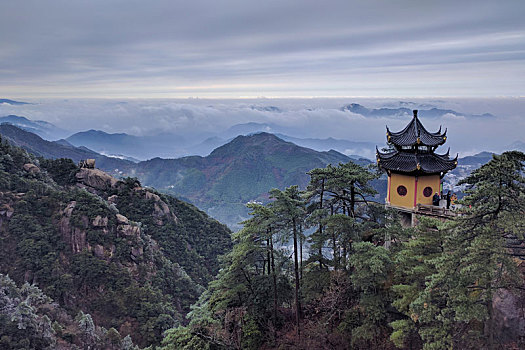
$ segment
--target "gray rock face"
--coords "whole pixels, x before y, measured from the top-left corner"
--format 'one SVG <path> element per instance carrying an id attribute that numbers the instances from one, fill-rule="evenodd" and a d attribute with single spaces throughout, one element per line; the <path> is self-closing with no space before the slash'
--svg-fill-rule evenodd
<path id="1" fill-rule="evenodd" d="M 501 290 L 493 296 L 493 300 L 495 335 L 500 342 L 506 344 L 521 341 L 519 340 L 525 336 L 525 295 L 521 295 L 516 292 L 512 292 L 508 290 Z"/>
<path id="2" fill-rule="evenodd" d="M 154 218 L 155 224 L 162 226 L 165 222 L 164 220 L 177 222 L 177 218 L 175 214 L 170 210 L 168 205 L 156 194 L 145 190 L 144 196 L 148 200 L 154 200 L 154 210 L 152 214 Z"/>
<path id="3" fill-rule="evenodd" d="M 93 252 L 95 256 L 102 259 L 105 258 L 104 249 L 105 248 L 101 245 L 97 244 L 92 249 Z"/>
<path id="4" fill-rule="evenodd" d="M 22 195 L 9 192 L 3 193 L 5 192 L 0 192 L 0 230 L 3 226 L 4 222 L 9 221 L 14 213 L 14 209 L 13 207 L 15 202 L 21 199 Z"/>
<path id="5" fill-rule="evenodd" d="M 120 214 L 116 214 L 117 222 L 120 225 L 125 225 L 129 224 L 129 219 L 124 216 Z"/>
<path id="6" fill-rule="evenodd" d="M 35 174 L 40 173 L 40 169 L 36 165 L 29 163 L 27 163 L 23 165 L 23 169 L 27 172 L 31 174 Z"/>
<path id="7" fill-rule="evenodd" d="M 61 218 L 58 225 L 60 233 L 66 242 L 70 245 L 73 252 L 79 252 L 87 246 L 86 241 L 86 234 L 85 230 L 76 227 L 72 227 L 70 220 L 73 211 L 76 206 L 76 201 L 71 201 L 67 206 L 62 212 Z"/>
<path id="8" fill-rule="evenodd" d="M 134 261 L 135 260 L 138 258 L 143 255 L 143 247 L 132 247 L 131 252 L 131 257 Z"/>
<path id="9" fill-rule="evenodd" d="M 139 236 L 140 234 L 140 227 L 132 225 L 119 225 L 117 229 L 120 235 L 129 236 Z"/>
<path id="10" fill-rule="evenodd" d="M 95 227 L 107 227 L 108 223 L 108 217 L 102 217 L 99 215 L 97 215 L 93 220 L 92 225 Z"/>

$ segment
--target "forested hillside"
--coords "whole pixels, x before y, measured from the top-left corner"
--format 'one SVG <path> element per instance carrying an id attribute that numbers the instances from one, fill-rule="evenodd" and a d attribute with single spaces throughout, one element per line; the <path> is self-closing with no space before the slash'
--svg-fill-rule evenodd
<path id="1" fill-rule="evenodd" d="M 295 186 L 269 192 L 273 200 L 268 205 L 250 204 L 251 217 L 234 237 L 235 243 L 232 251 L 225 256 L 218 278 L 211 283 L 192 311 L 190 324 L 168 330 L 162 344 L 164 349 L 510 349 L 524 349 L 525 251 L 525 154 L 514 151 L 497 156 L 462 181 L 467 187 L 461 211 L 452 219 L 443 221 L 421 215 L 415 228 L 401 227 L 395 213 L 365 200 L 374 191 L 369 185 L 376 175 L 352 163 L 312 170 L 310 184 L 304 193 Z M 290 240 L 294 247 L 286 247 Z"/>
<path id="2" fill-rule="evenodd" d="M 69 159 L 52 160 L 34 157 L 25 151 L 2 140 L 0 144 L 0 349 L 49 348 L 94 348 L 105 349 L 132 348 L 134 344 L 144 346 L 159 343 L 165 330 L 186 322 L 186 313 L 219 270 L 218 256 L 231 248 L 230 230 L 191 205 L 144 187 L 135 179 L 118 180 L 97 169 L 80 169 Z"/>
<path id="3" fill-rule="evenodd" d="M 336 151 L 319 152 L 284 141 L 274 135 L 267 133 L 261 133 L 253 135 L 237 137 L 230 142 L 216 149 L 208 157 L 185 157 L 177 159 L 164 159 L 156 158 L 137 164 L 136 176 L 155 188 L 187 198 L 214 217 L 234 228 L 241 228 L 237 224 L 248 216 L 244 205 L 250 201 L 268 201 L 268 190 L 275 187 L 283 189 L 287 186 L 296 184 L 304 188 L 308 182 L 307 172 L 311 169 L 341 162 L 347 162 L 351 159 Z"/>

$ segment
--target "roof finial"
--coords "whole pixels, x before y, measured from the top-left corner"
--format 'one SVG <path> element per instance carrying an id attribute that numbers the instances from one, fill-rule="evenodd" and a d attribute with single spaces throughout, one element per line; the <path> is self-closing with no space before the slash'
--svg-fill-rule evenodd
<path id="1" fill-rule="evenodd" d="M 417 118 L 418 110 L 413 110 L 413 117 L 416 118 Z"/>

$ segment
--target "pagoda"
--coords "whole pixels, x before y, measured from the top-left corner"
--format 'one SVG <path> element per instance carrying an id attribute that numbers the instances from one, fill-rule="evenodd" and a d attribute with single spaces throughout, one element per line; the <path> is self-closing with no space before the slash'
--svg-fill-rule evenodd
<path id="1" fill-rule="evenodd" d="M 446 142 L 446 130 L 442 133 L 441 128 L 433 134 L 425 129 L 418 117 L 418 111 L 414 110 L 412 119 L 404 129 L 398 132 L 392 132 L 387 128 L 387 143 L 392 146 L 392 150 L 385 153 L 381 152 L 376 148 L 377 162 L 379 167 L 386 171 L 388 178 L 388 185 L 386 205 L 392 207 L 400 209 L 405 212 L 440 213 L 446 214 L 444 210 L 433 210 L 432 202 L 433 194 L 441 192 L 441 181 L 446 172 L 454 169 L 457 165 L 457 155 L 453 160 L 449 156 L 449 151 L 445 154 L 436 154 L 435 149 Z"/>

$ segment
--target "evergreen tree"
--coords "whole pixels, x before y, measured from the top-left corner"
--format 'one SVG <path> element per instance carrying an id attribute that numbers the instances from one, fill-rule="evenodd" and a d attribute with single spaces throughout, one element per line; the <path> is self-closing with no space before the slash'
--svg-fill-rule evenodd
<path id="1" fill-rule="evenodd" d="M 38 287 L 26 283 L 19 288 L 9 276 L 0 274 L 0 347 L 8 349 L 12 348 L 51 349 L 55 347 L 56 339 L 50 320 L 46 315 L 41 312 L 51 301 Z"/>
<path id="2" fill-rule="evenodd" d="M 414 238 L 403 244 L 403 248 L 396 256 L 398 278 L 404 281 L 393 287 L 400 297 L 393 304 L 412 320 L 406 319 L 393 322 L 394 332 L 391 339 L 400 347 L 412 338 L 416 329 L 423 342 L 423 349 L 460 348 L 494 348 L 496 342 L 494 333 L 496 329 L 494 322 L 493 297 L 497 291 L 522 288 L 522 278 L 518 272 L 514 257 L 523 257 L 525 250 L 524 233 L 525 187 L 524 170 L 525 154 L 518 152 L 506 152 L 490 161 L 461 182 L 470 186 L 462 203 L 464 207 L 460 216 L 451 223 L 428 225 L 423 222 Z"/>
<path id="3" fill-rule="evenodd" d="M 279 226 L 287 230 L 291 230 L 293 241 L 295 293 L 295 309 L 296 331 L 297 335 L 300 335 L 301 304 L 299 296 L 300 283 L 299 276 L 298 240 L 300 233 L 301 235 L 300 228 L 304 219 L 305 211 L 305 204 L 297 186 L 290 186 L 283 191 L 276 189 L 272 189 L 270 192 L 271 198 L 276 199 L 271 203 L 271 207 L 275 214 Z"/>
<path id="4" fill-rule="evenodd" d="M 498 290 L 505 289 L 521 288 L 523 284 L 517 270 L 517 265 L 513 258 L 517 257 L 521 258 L 525 257 L 525 219 L 523 215 L 525 211 L 525 154 L 515 151 L 493 156 L 492 160 L 474 172 L 459 184 L 468 184 L 469 188 L 463 202 L 467 208 L 451 231 L 450 248 L 452 254 L 444 255 L 440 263 L 446 266 L 450 258 L 457 257 L 457 264 L 448 276 L 442 276 L 431 282 L 434 286 L 447 277 L 454 276 L 453 285 L 449 292 L 450 297 L 454 302 L 455 319 L 466 322 L 473 320 L 484 322 L 482 343 L 491 350 L 495 345 L 494 333 L 495 329 L 493 306 L 493 297 Z"/>
<path id="5" fill-rule="evenodd" d="M 389 288 L 387 283 L 390 278 L 392 267 L 390 252 L 383 247 L 375 245 L 369 242 L 361 242 L 355 244 L 353 253 L 350 258 L 350 265 L 354 268 L 351 277 L 352 284 L 355 290 L 359 291 L 359 307 L 361 311 L 359 326 L 352 329 L 353 343 L 358 343 L 364 339 L 367 348 L 382 348 L 385 342 L 384 340 L 389 333 L 387 322 L 387 309 L 391 301 Z"/>

